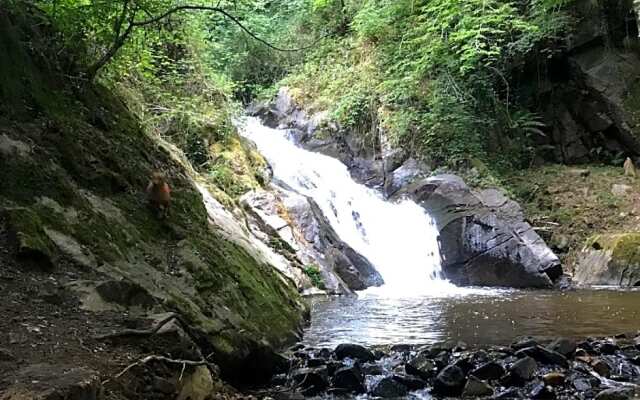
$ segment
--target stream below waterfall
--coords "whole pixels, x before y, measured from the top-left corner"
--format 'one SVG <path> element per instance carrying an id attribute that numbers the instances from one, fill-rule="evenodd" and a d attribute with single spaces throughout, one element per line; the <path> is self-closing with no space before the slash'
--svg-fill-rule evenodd
<path id="1" fill-rule="evenodd" d="M 508 344 L 517 337 L 528 335 L 542 337 L 566 336 L 571 337 L 604 336 L 638 330 L 640 326 L 640 290 L 593 289 L 562 292 L 483 288 L 462 288 L 454 286 L 442 278 L 437 239 L 438 232 L 429 215 L 418 205 L 408 200 L 397 203 L 388 202 L 377 192 L 353 181 L 346 166 L 335 159 L 305 150 L 296 145 L 288 130 L 272 129 L 262 125 L 257 118 L 247 118 L 241 129 L 242 135 L 254 142 L 273 169 L 274 183 L 284 189 L 313 198 L 341 239 L 370 260 L 385 280 L 385 285 L 360 292 L 357 297 L 317 298 L 312 300 L 311 324 L 306 331 L 304 341 L 307 345 L 331 347 L 343 342 L 353 342 L 368 345 L 393 344 L 426 344 L 448 340 L 459 340 L 471 345 Z"/>
<path id="2" fill-rule="evenodd" d="M 532 336 L 540 338 L 567 337 L 582 338 L 590 336 L 607 336 L 640 330 L 640 290 L 616 290 L 606 289 L 566 291 L 541 291 L 478 289 L 475 293 L 463 295 L 399 298 L 388 298 L 376 296 L 364 296 L 314 300 L 312 304 L 312 321 L 305 334 L 305 343 L 314 346 L 331 348 L 340 343 L 353 342 L 368 345 L 397 344 L 430 344 L 449 340 L 462 341 L 472 346 L 505 345 L 522 336 Z"/>

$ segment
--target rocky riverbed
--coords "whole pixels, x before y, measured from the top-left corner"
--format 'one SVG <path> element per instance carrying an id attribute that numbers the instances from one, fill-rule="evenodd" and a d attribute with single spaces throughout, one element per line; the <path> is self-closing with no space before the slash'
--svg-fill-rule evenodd
<path id="1" fill-rule="evenodd" d="M 567 338 L 558 338 L 551 341 L 541 341 L 528 337 L 519 339 L 511 345 L 470 348 L 463 342 L 447 342 L 425 346 L 405 345 L 367 347 L 355 344 L 341 344 L 332 349 L 311 347 L 300 344 L 290 349 L 290 369 L 273 378 L 273 388 L 265 392 L 273 399 L 334 398 L 406 398 L 410 399 L 437 398 L 550 399 L 586 399 L 609 400 L 640 398 L 640 332 L 632 332 L 613 337 L 578 340 Z"/>

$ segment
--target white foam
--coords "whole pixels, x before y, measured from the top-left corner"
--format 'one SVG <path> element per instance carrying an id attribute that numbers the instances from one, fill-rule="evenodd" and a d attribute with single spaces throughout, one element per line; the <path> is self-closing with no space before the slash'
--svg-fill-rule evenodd
<path id="1" fill-rule="evenodd" d="M 257 118 L 248 118 L 240 124 L 241 134 L 254 142 L 273 168 L 274 178 L 300 194 L 313 198 L 322 210 L 341 239 L 370 260 L 383 277 L 385 285 L 379 288 L 370 288 L 363 294 L 375 296 L 409 297 L 414 296 L 458 294 L 469 291 L 455 286 L 443 279 L 437 238 L 438 231 L 430 216 L 415 202 L 407 200 L 396 203 L 387 201 L 376 191 L 358 183 L 352 179 L 346 166 L 336 159 L 297 147 L 290 139 L 286 130 L 271 129 L 261 124 Z"/>

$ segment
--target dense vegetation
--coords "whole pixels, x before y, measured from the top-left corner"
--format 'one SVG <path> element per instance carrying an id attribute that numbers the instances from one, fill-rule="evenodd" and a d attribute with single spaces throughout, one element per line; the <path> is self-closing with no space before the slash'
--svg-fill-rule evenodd
<path id="1" fill-rule="evenodd" d="M 37 2 L 63 34 L 63 43 L 76 54 L 70 73 L 81 79 L 96 79 L 122 93 L 150 131 L 169 138 L 186 152 L 196 167 L 211 174 L 212 178 L 232 196 L 260 183 L 251 177 L 238 188 L 229 179 L 248 158 L 246 154 L 224 157 L 228 141 L 233 138 L 232 116 L 240 110 L 240 104 L 260 95 L 269 95 L 277 85 L 288 84 L 309 109 L 328 110 L 343 127 L 356 130 L 375 144 L 381 127 L 394 142 L 437 166 L 459 167 L 491 161 L 494 166 L 528 165 L 532 157 L 531 136 L 545 134 L 540 117 L 531 111 L 530 98 L 520 96 L 515 77 L 526 59 L 535 58 L 542 62 L 552 56 L 558 37 L 569 27 L 570 19 L 563 9 L 567 0 L 435 0 L 431 1 L 345 0 L 245 1 L 189 2 L 170 0 L 104 1 L 44 0 Z M 209 146 L 219 143 L 214 154 Z"/>
<path id="2" fill-rule="evenodd" d="M 454 168 L 471 159 L 485 160 L 489 155 L 510 154 L 508 161 L 526 163 L 529 155 L 528 139 L 531 135 L 542 134 L 539 117 L 527 110 L 527 105 L 515 96 L 516 90 L 512 78 L 528 56 L 547 57 L 559 35 L 568 27 L 569 18 L 560 10 L 564 2 L 544 1 L 465 0 L 461 1 L 379 1 L 370 0 L 345 4 L 341 18 L 348 20 L 349 33 L 327 42 L 309 57 L 309 61 L 295 71 L 286 81 L 295 87 L 301 87 L 312 107 L 332 109 L 336 118 L 345 126 L 357 128 L 375 140 L 378 127 L 382 127 L 394 141 L 438 166 L 447 165 Z M 324 13 L 328 23 L 331 8 L 336 9 L 336 4 L 329 2 L 316 2 L 316 11 Z"/>

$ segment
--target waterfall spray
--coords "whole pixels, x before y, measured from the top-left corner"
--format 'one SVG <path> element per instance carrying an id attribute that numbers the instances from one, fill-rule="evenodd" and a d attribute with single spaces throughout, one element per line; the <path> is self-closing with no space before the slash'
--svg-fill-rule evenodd
<path id="1" fill-rule="evenodd" d="M 341 239 L 370 260 L 385 280 L 385 285 L 380 288 L 370 288 L 366 292 L 379 294 L 410 295 L 432 294 L 438 292 L 449 291 L 455 287 L 442 279 L 436 226 L 430 217 L 419 205 L 407 199 L 396 203 L 386 201 L 379 192 L 357 183 L 352 179 L 346 166 L 337 160 L 321 154 L 310 152 L 296 146 L 289 138 L 286 130 L 271 129 L 261 124 L 257 118 L 247 118 L 241 129 L 241 134 L 254 142 L 273 168 L 274 180 L 299 193 L 315 200 Z"/>

